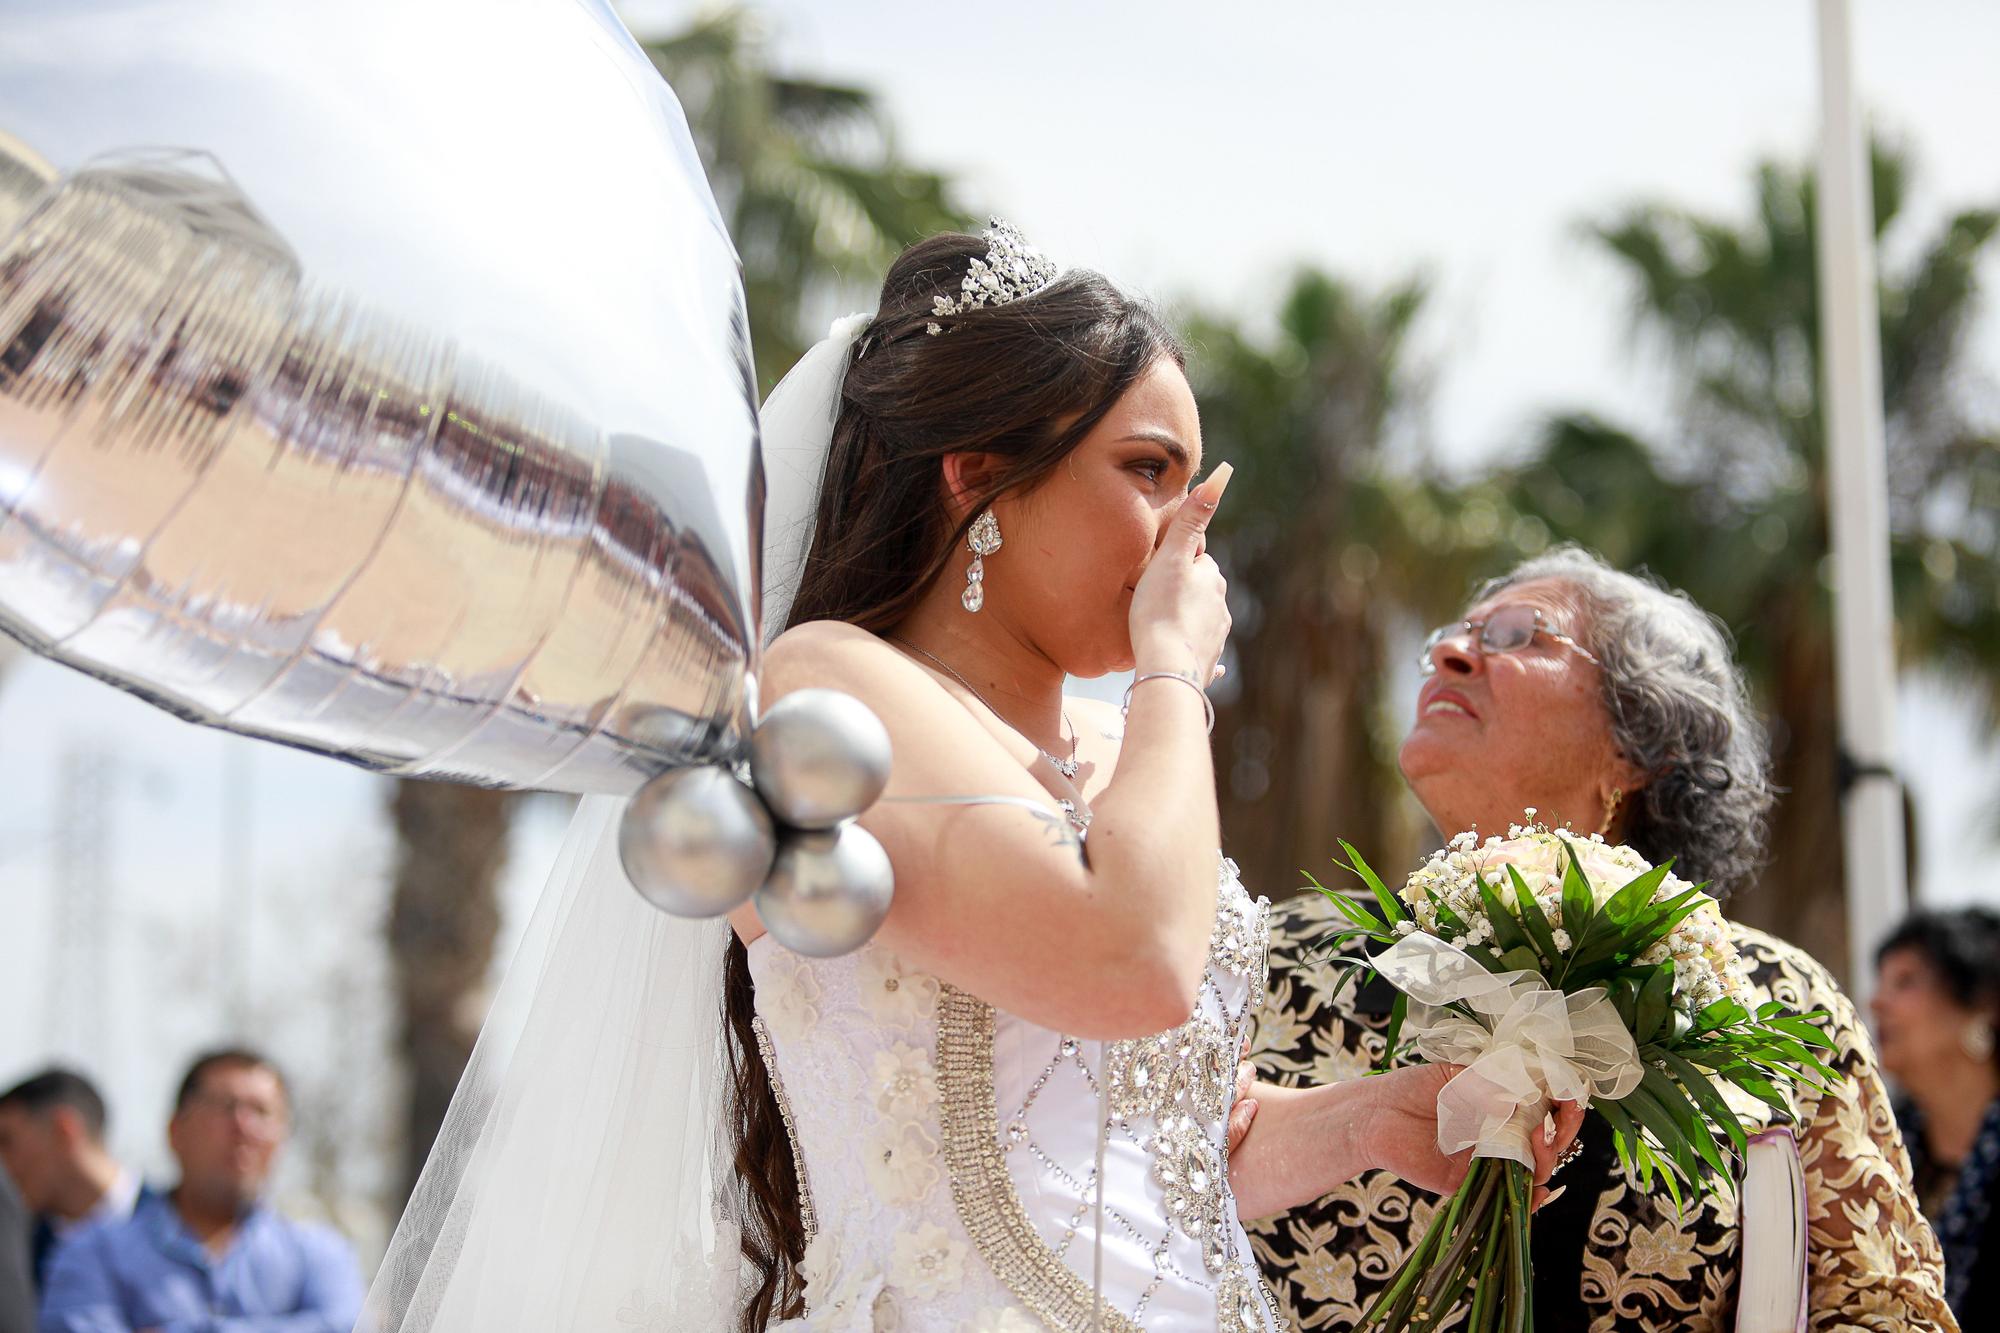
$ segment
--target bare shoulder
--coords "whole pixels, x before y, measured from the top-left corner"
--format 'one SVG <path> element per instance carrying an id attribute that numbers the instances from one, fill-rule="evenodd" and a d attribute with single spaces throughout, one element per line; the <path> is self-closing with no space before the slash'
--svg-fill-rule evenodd
<path id="1" fill-rule="evenodd" d="M 875 635 L 845 622 L 827 620 L 810 622 L 786 630 L 764 651 L 762 679 L 763 702 L 767 705 L 774 699 L 797 689 L 819 686 L 848 689 L 889 667 L 907 663 L 901 655 Z"/>
<path id="2" fill-rule="evenodd" d="M 850 694 L 869 706 L 898 739 L 899 752 L 907 748 L 915 734 L 930 734 L 943 725 L 972 724 L 963 707 L 922 668 L 878 636 L 845 622 L 818 620 L 786 630 L 766 651 L 759 698 L 763 708 L 792 692 L 808 688 L 827 688 Z"/>

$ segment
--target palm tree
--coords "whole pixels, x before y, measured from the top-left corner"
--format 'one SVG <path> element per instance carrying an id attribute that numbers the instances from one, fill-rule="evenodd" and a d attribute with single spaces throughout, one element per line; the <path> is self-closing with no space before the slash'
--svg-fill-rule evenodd
<path id="1" fill-rule="evenodd" d="M 775 74 L 755 23 L 739 10 L 704 17 L 683 32 L 641 43 L 682 100 L 703 163 L 741 257 L 759 388 L 766 391 L 814 338 L 804 322 L 815 304 L 830 302 L 847 284 L 873 283 L 901 247 L 922 235 L 963 224 L 944 176 L 902 163 L 882 110 L 867 90 Z M 404 1142 L 405 1190 L 413 1186 L 477 1036 L 498 925 L 497 887 L 516 799 L 507 793 L 421 781 L 397 782 L 390 805 L 399 840 L 389 939 L 401 1010 L 401 1039 L 410 1083 Z"/>
<path id="2" fill-rule="evenodd" d="M 407 1079 L 401 1182 L 403 1199 L 413 1190 L 485 1018 L 484 990 L 500 922 L 497 888 L 506 853 L 514 793 L 408 778 L 393 784 L 391 810 L 397 850 L 387 935 L 399 1015 L 399 1036 Z"/>
<path id="3" fill-rule="evenodd" d="M 704 166 L 742 260 L 759 389 L 765 392 L 819 335 L 803 322 L 816 305 L 850 284 L 870 292 L 896 253 L 916 238 L 965 225 L 946 176 L 909 165 L 900 158 L 886 114 L 867 89 L 773 72 L 765 35 L 754 16 L 733 7 L 702 18 L 681 33 L 640 43 L 683 102 Z"/>
<path id="4" fill-rule="evenodd" d="M 1768 707 L 1782 799 L 1773 828 L 1771 865 L 1762 883 L 1735 906 L 1746 922 L 1774 927 L 1838 969 L 1847 956 L 1839 819 L 1842 778 L 1834 687 L 1830 599 L 1823 572 L 1828 549 L 1826 459 L 1815 261 L 1815 187 L 1811 170 L 1766 162 L 1756 171 L 1756 207 L 1747 224 L 1644 203 L 1589 229 L 1588 235 L 1623 267 L 1634 292 L 1633 322 L 1640 346 L 1663 356 L 1681 381 L 1681 425 L 1670 441 L 1645 442 L 1587 414 L 1567 414 L 1549 423 L 1539 455 L 1505 482 L 1512 503 L 1541 520 L 1553 536 L 1593 545 L 1622 565 L 1643 564 L 1689 592 L 1738 631 L 1743 660 Z M 1877 144 L 1872 154 L 1876 234 L 1886 256 L 1911 255 L 1881 268 L 1880 303 L 1899 643 L 1902 661 L 1978 674 L 1991 701 L 2000 701 L 1999 534 L 2000 456 L 1967 415 L 1966 341 L 1979 294 L 1976 266 L 2000 223 L 1993 210 L 1962 211 L 1912 248 L 1898 221 L 1910 172 L 1906 156 Z"/>
<path id="5" fill-rule="evenodd" d="M 1385 468 L 1385 447 L 1419 406 L 1425 393 L 1409 351 L 1410 334 L 1423 308 L 1427 287 L 1415 277 L 1373 293 L 1311 270 L 1295 277 L 1270 338 L 1259 339 L 1220 319 L 1196 319 L 1190 329 L 1208 455 L 1236 466 L 1228 501 L 1217 514 L 1214 541 L 1232 576 L 1232 668 L 1221 689 L 1216 741 L 1223 813 L 1230 849 L 1251 881 L 1278 893 L 1301 884 L 1301 869 L 1320 873 L 1342 836 L 1389 865 L 1410 859 L 1415 831 L 1400 804 L 1383 701 L 1385 640 L 1395 608 L 1407 598 L 1413 514 L 1431 501 L 1431 485 Z"/>

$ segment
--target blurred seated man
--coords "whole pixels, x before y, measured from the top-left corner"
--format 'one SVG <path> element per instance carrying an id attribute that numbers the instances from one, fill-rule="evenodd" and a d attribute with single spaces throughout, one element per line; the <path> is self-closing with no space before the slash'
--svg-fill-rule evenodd
<path id="1" fill-rule="evenodd" d="M 66 1240 L 57 1252 L 43 1293 L 39 1326 L 46 1333 L 349 1333 L 359 1315 L 365 1290 L 349 1244 L 326 1227 L 287 1220 L 264 1204 L 261 1197 L 290 1124 L 286 1088 L 275 1066 L 254 1051 L 223 1050 L 198 1058 L 182 1081 L 169 1127 L 169 1144 L 181 1168 L 180 1182 L 171 1192 L 148 1198 L 124 1221 L 93 1226 Z"/>
<path id="2" fill-rule="evenodd" d="M 46 1280 L 49 1263 L 58 1241 L 90 1224 L 130 1217 L 143 1189 L 136 1175 L 121 1168 L 104 1145 L 108 1120 L 104 1100 L 88 1079 L 70 1070 L 51 1067 L 0 1093 L 0 1160 L 35 1220 L 32 1238 L 32 1276 L 38 1284 Z"/>

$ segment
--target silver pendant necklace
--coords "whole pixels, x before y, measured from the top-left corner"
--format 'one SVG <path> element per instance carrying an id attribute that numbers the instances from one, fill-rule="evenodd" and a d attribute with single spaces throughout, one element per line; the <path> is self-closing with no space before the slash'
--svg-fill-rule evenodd
<path id="1" fill-rule="evenodd" d="M 998 712 L 978 689 L 960 673 L 935 655 L 897 635 L 889 635 L 888 638 L 925 658 L 968 690 L 997 717 Z M 1070 755 L 1066 760 L 1036 746 L 1038 754 L 1053 765 L 1066 779 L 1074 780 L 1079 772 L 1078 735 L 1064 710 L 1061 715 L 1070 738 Z"/>

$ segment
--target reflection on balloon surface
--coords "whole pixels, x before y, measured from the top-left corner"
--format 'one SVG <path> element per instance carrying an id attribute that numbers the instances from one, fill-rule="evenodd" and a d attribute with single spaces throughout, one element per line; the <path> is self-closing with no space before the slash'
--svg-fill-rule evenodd
<path id="1" fill-rule="evenodd" d="M 748 729 L 762 483 L 738 269 L 672 95 L 605 7 L 558 0 L 351 0 L 334 6 L 211 0 L 60 4 L 31 0 L 0 31 L 0 626 L 34 648 L 199 721 L 308 748 L 388 772 L 581 791 L 629 791 L 658 769 L 730 754 Z"/>

